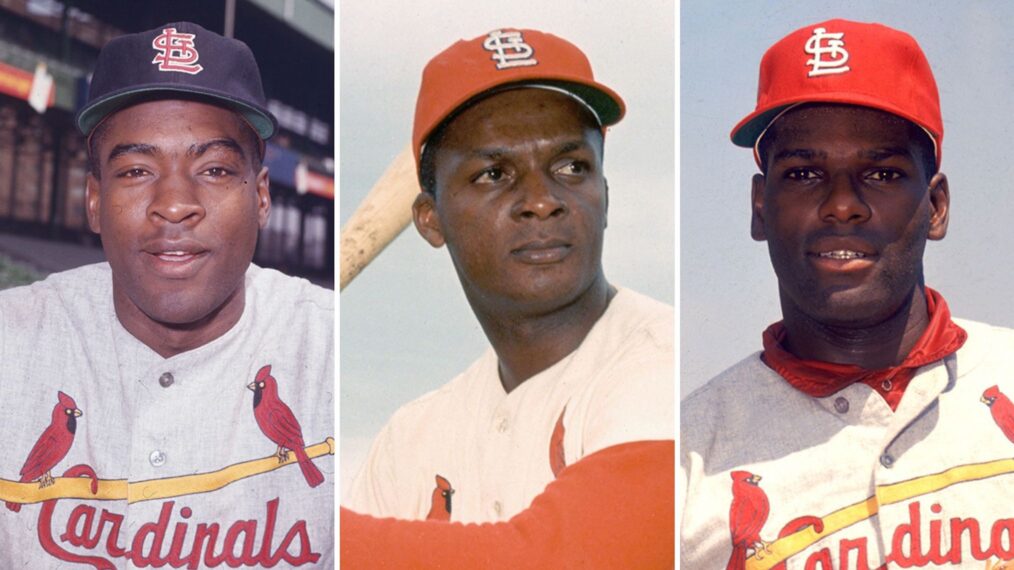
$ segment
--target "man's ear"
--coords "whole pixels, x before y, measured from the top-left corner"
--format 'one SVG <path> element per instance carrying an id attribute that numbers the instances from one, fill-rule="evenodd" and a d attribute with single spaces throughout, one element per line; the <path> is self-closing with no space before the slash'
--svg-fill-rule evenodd
<path id="1" fill-rule="evenodd" d="M 269 169 L 266 167 L 262 167 L 256 178 L 256 189 L 258 205 L 258 224 L 261 229 L 265 228 L 269 218 L 271 207 L 271 198 L 269 188 Z"/>
<path id="2" fill-rule="evenodd" d="M 766 241 L 766 233 L 764 227 L 763 211 L 764 203 L 764 192 L 766 181 L 764 174 L 759 173 L 754 175 L 752 179 L 751 208 L 752 212 L 750 233 L 752 238 L 757 241 Z"/>
<path id="3" fill-rule="evenodd" d="M 931 180 L 928 190 L 931 210 L 930 227 L 928 234 L 928 239 L 933 240 L 940 240 L 944 238 L 946 234 L 949 220 L 949 189 L 946 175 L 938 172 Z"/>
<path id="4" fill-rule="evenodd" d="M 412 206 L 413 218 L 414 224 L 419 234 L 434 248 L 442 247 L 445 243 L 443 232 L 436 206 L 434 195 L 425 191 L 421 191 L 417 196 Z"/>
<path id="5" fill-rule="evenodd" d="M 101 234 L 100 219 L 99 211 L 101 203 L 100 186 L 99 182 L 92 173 L 88 173 L 86 177 L 86 214 L 89 227 L 91 231 L 97 234 Z"/>
<path id="6" fill-rule="evenodd" d="M 609 196 L 609 191 L 608 180 L 604 178 L 604 185 L 605 189 L 604 193 L 605 199 L 605 208 L 604 227 L 608 227 L 608 218 Z"/>

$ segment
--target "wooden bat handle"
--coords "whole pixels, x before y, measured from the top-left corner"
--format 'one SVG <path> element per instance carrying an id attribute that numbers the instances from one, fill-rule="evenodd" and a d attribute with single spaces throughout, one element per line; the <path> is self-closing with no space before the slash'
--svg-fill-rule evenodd
<path id="1" fill-rule="evenodd" d="M 344 289 L 390 242 L 402 232 L 412 219 L 411 205 L 420 191 L 413 154 L 410 144 L 394 159 L 381 177 L 374 185 L 342 229 L 340 235 L 340 290 Z"/>

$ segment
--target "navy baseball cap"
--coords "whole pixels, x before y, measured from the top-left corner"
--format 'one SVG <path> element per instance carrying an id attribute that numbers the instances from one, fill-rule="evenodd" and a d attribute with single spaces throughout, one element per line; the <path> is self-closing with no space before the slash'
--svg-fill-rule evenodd
<path id="1" fill-rule="evenodd" d="M 143 32 L 117 37 L 108 42 L 100 52 L 90 86 L 87 102 L 77 115 L 77 126 L 86 136 L 109 115 L 138 101 L 163 98 L 173 98 L 174 94 L 192 95 L 235 110 L 246 120 L 264 141 L 277 131 L 277 120 L 267 109 L 258 66 L 248 46 L 239 40 L 226 38 L 191 22 L 176 22 Z"/>

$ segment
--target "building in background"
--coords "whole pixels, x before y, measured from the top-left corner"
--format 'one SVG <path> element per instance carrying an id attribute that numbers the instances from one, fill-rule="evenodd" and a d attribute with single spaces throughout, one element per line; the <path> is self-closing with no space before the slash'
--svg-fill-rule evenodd
<path id="1" fill-rule="evenodd" d="M 147 0 L 141 3 L 118 0 L 0 0 L 0 232 L 99 246 L 99 239 L 86 228 L 85 205 L 86 143 L 74 126 L 74 116 L 86 99 L 90 73 L 100 48 L 113 37 L 154 28 L 167 22 L 187 20 L 246 42 L 258 60 L 269 107 L 279 120 L 280 131 L 267 145 L 265 161 L 270 170 L 273 209 L 268 226 L 262 230 L 254 262 L 331 284 L 334 272 L 334 90 L 333 0 Z"/>

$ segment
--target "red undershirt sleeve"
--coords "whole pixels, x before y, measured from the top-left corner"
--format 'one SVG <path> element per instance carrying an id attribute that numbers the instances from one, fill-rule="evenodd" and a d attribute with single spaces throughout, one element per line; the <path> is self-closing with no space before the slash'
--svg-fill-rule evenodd
<path id="1" fill-rule="evenodd" d="M 553 568 L 627 568 L 650 569 L 673 568 L 675 544 L 674 505 L 674 440 L 627 442 L 598 451 L 565 468 L 529 508 L 503 523 L 469 524 L 372 518 L 341 508 L 341 568 L 411 568 L 530 569 Z"/>

